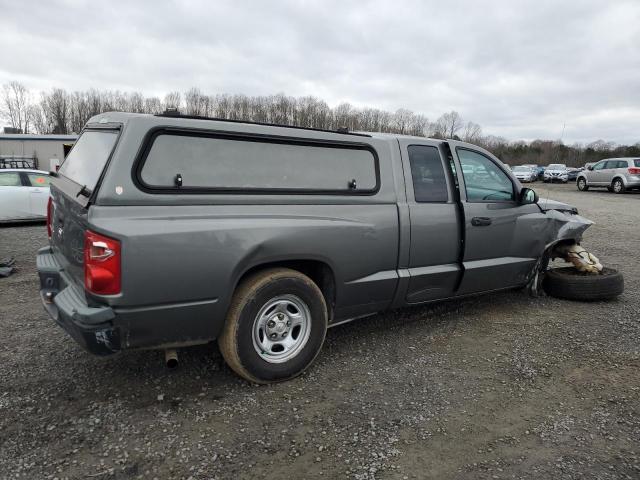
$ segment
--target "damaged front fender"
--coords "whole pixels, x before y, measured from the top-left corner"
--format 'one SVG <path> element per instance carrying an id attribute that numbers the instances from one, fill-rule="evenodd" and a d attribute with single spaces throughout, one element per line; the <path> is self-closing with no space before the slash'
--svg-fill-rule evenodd
<path id="1" fill-rule="evenodd" d="M 576 213 L 566 211 L 554 210 L 548 210 L 543 213 L 547 218 L 547 227 L 544 237 L 545 243 L 543 252 L 547 250 L 559 242 L 567 240 L 571 240 L 576 243 L 580 243 L 583 234 L 586 229 L 594 223 L 590 220 Z"/>
<path id="2" fill-rule="evenodd" d="M 548 201 L 543 205 L 539 205 L 541 211 L 521 216 L 518 220 L 518 226 L 514 244 L 528 250 L 516 253 L 530 255 L 537 259 L 535 266 L 530 273 L 528 285 L 531 293 L 537 296 L 538 288 L 538 273 L 546 269 L 550 257 L 550 253 L 557 244 L 580 244 L 584 231 L 592 225 L 592 221 L 578 214 L 576 209 L 560 203 Z"/>

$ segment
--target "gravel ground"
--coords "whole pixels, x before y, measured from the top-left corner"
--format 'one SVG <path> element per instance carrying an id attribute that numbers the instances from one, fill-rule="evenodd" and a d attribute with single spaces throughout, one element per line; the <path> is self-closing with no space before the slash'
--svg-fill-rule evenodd
<path id="1" fill-rule="evenodd" d="M 582 214 L 598 222 L 586 232 L 584 245 L 625 275 L 626 293 L 615 301 L 590 304 L 530 297 L 525 292 L 509 292 L 382 314 L 329 330 L 324 349 L 313 367 L 298 379 L 278 385 L 257 387 L 238 379 L 228 369 L 213 346 L 180 350 L 180 368 L 167 371 L 160 352 L 133 352 L 102 360 L 87 354 L 48 319 L 39 302 L 34 258 L 36 250 L 47 243 L 44 225 L 0 228 L 0 256 L 15 255 L 20 271 L 0 283 L 0 478 L 85 478 L 112 479 L 145 478 L 343 478 L 366 479 L 443 478 L 550 478 L 640 478 L 640 309 L 638 257 L 640 194 L 615 195 L 604 192 L 576 192 L 574 185 L 534 185 L 540 194 L 576 205 Z"/>

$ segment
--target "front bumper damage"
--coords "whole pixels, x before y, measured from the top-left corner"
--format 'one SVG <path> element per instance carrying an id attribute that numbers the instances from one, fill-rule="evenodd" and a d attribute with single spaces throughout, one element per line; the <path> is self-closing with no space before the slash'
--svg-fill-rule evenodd
<path id="1" fill-rule="evenodd" d="M 577 209 L 568 205 L 551 200 L 540 200 L 539 205 L 542 211 L 542 217 L 530 218 L 532 225 L 529 232 L 535 236 L 535 246 L 531 246 L 538 252 L 538 261 L 532 272 L 527 286 L 531 295 L 539 296 L 541 280 L 540 273 L 546 272 L 550 260 L 554 257 L 565 256 L 558 252 L 563 249 L 567 249 L 573 245 L 580 245 L 584 231 L 592 225 L 592 221 L 578 214 Z"/>

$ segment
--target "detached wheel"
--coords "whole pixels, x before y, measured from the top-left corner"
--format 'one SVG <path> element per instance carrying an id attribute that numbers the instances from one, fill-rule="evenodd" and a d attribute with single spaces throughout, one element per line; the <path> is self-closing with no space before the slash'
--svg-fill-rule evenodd
<path id="1" fill-rule="evenodd" d="M 589 188 L 584 178 L 579 178 L 577 181 L 577 187 L 579 191 L 587 191 Z"/>
<path id="2" fill-rule="evenodd" d="M 623 293 L 624 289 L 624 283 L 622 274 L 615 269 L 603 268 L 602 272 L 598 275 L 580 272 L 573 267 L 562 267 L 548 270 L 545 274 L 543 282 L 543 287 L 546 293 L 551 296 L 564 299 L 584 301 L 592 301 L 612 299 Z"/>
<path id="3" fill-rule="evenodd" d="M 218 344 L 225 361 L 237 374 L 251 382 L 262 384 L 290 379 L 302 373 L 313 361 L 319 353 L 325 338 L 327 327 L 327 308 L 321 291 L 311 279 L 299 272 L 284 268 L 276 268 L 256 273 L 243 281 L 234 294 Z"/>
<path id="4" fill-rule="evenodd" d="M 617 178 L 613 180 L 611 187 L 613 192 L 617 194 L 621 194 L 625 192 L 626 189 L 624 184 L 622 180 L 618 178 Z"/>

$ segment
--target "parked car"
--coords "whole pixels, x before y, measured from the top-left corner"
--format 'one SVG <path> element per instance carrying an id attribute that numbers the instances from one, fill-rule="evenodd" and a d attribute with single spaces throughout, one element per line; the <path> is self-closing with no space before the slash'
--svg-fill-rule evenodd
<path id="1" fill-rule="evenodd" d="M 15 222 L 41 220 L 46 220 L 47 203 L 49 198 L 49 186 L 50 180 L 49 173 L 33 169 L 15 169 L 8 168 L 0 170 L 0 222 Z"/>
<path id="2" fill-rule="evenodd" d="M 604 187 L 613 192 L 618 193 L 623 193 L 627 190 L 636 189 L 640 189 L 640 158 L 614 158 L 601 160 L 580 173 L 577 178 L 577 186 L 579 190 L 585 191 L 593 187 Z"/>
<path id="3" fill-rule="evenodd" d="M 81 345 L 99 356 L 137 348 L 163 348 L 172 362 L 177 358 L 174 348 L 217 341 L 225 360 L 235 372 L 252 382 L 264 383 L 292 378 L 308 367 L 321 349 L 327 328 L 392 308 L 525 286 L 535 289 L 557 247 L 578 243 L 591 222 L 578 215 L 574 207 L 548 200 L 539 204 L 536 193 L 520 184 L 490 152 L 464 142 L 380 134 L 348 133 L 178 116 L 107 113 L 92 117 L 52 181 L 48 215 L 49 245 L 36 254 L 42 301 L 49 315 Z M 613 295 L 611 288 L 599 294 Z"/>
<path id="4" fill-rule="evenodd" d="M 551 164 L 545 169 L 544 176 L 544 182 L 554 182 L 558 181 L 563 183 L 567 183 L 569 176 L 568 171 L 566 165 L 562 164 Z"/>
<path id="5" fill-rule="evenodd" d="M 569 181 L 571 181 L 576 180 L 579 173 L 579 172 L 583 170 L 579 168 L 567 168 L 568 180 Z"/>
<path id="6" fill-rule="evenodd" d="M 524 182 L 532 182 L 537 180 L 537 173 L 535 169 L 531 167 L 522 165 L 524 166 L 517 166 L 512 170 L 514 175 L 519 181 Z"/>
<path id="7" fill-rule="evenodd" d="M 524 166 L 532 168 L 536 173 L 537 177 L 537 179 L 542 180 L 545 169 L 545 168 L 536 164 L 526 164 L 522 166 Z"/>

